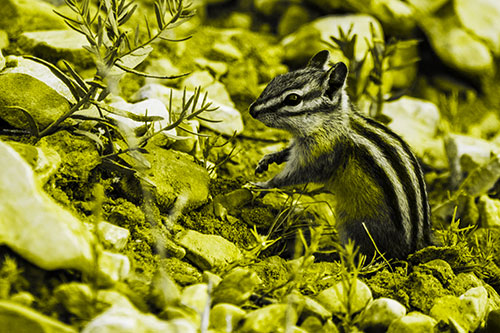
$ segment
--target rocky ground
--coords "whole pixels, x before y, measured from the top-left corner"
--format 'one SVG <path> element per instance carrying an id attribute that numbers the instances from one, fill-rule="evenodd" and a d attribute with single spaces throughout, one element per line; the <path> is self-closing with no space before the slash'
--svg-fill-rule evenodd
<path id="1" fill-rule="evenodd" d="M 96 52 L 82 47 L 101 37 L 69 29 L 62 16 L 75 27 L 76 17 L 70 5 L 88 3 L 91 13 L 98 13 L 97 1 L 3 0 L 0 23 L 0 331 L 11 332 L 403 332 L 500 332 L 500 187 L 500 99 L 497 93 L 500 77 L 496 68 L 500 54 L 500 5 L 494 0 L 285 1 L 194 1 L 196 15 L 161 34 L 165 39 L 138 48 L 119 63 L 131 70 L 105 65 L 104 53 L 114 41 L 113 22 L 102 32 L 106 36 Z M 361 111 L 385 123 L 408 142 L 423 165 L 432 208 L 433 225 L 441 246 L 428 247 L 400 261 L 357 257 L 352 246 L 338 247 L 334 214 L 327 203 L 335 197 L 327 194 L 308 195 L 300 189 L 274 190 L 264 196 L 248 182 L 263 180 L 280 169 L 275 165 L 261 178 L 253 174 L 260 157 L 287 145 L 288 134 L 268 128 L 250 117 L 246 109 L 274 76 L 304 65 L 313 54 L 328 47 L 335 61 L 346 61 L 356 75 L 348 84 Z M 152 1 L 143 0 L 120 29 L 127 32 L 128 43 L 136 44 L 131 36 L 141 33 L 138 42 L 162 29 Z M 122 1 L 102 1 L 100 11 L 103 22 L 112 22 L 105 5 Z M 91 27 L 99 30 L 97 19 Z"/>

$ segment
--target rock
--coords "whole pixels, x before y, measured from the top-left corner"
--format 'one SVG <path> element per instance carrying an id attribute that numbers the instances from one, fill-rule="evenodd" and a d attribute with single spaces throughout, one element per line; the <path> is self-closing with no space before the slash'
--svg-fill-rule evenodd
<path id="1" fill-rule="evenodd" d="M 490 141 L 500 147 L 500 136 L 497 135 L 500 131 L 500 119 L 499 115 L 495 112 L 490 111 L 485 114 L 477 124 L 471 124 L 468 130 L 468 134 L 474 137 L 479 137 L 492 140 Z"/>
<path id="2" fill-rule="evenodd" d="M 398 301 L 387 298 L 379 298 L 370 303 L 365 309 L 360 316 L 360 328 L 364 330 L 378 330 L 382 331 L 387 329 L 393 321 L 406 315 L 406 308 L 400 303 Z"/>
<path id="3" fill-rule="evenodd" d="M 427 271 L 418 271 L 418 270 L 409 274 L 408 278 L 405 282 L 406 287 L 409 298 L 409 302 L 411 307 L 415 308 L 427 313 L 432 306 L 432 302 L 428 301 L 451 294 L 448 290 L 444 288 L 440 280 Z"/>
<path id="4" fill-rule="evenodd" d="M 0 46 L 0 71 L 1 71 L 5 68 L 6 62 L 6 60 L 2 53 L 2 49 Z"/>
<path id="5" fill-rule="evenodd" d="M 7 73 L 5 74 L 0 74 L 0 117 L 14 127 L 24 129 L 30 129 L 28 121 L 25 115 L 19 110 L 7 108 L 9 106 L 16 106 L 25 109 L 32 117 L 40 130 L 42 130 L 71 109 L 67 100 L 53 89 L 41 81 L 29 75 L 18 73 Z M 69 124 L 68 120 L 64 123 Z M 21 88 L 22 93 L 19 93 Z"/>
<path id="6" fill-rule="evenodd" d="M 22 31 L 29 31 L 53 29 L 62 29 L 67 27 L 63 20 L 57 15 L 54 12 L 55 7 L 41 0 L 2 0 L 2 12 L 3 14 L 0 18 L 0 29 L 4 29 L 11 35 L 16 35 Z"/>
<path id="7" fill-rule="evenodd" d="M 159 267 L 154 276 L 150 288 L 151 288 L 149 296 L 151 300 L 155 305 L 159 309 L 164 309 L 168 306 L 177 304 L 180 301 L 181 293 L 178 286 L 172 278 L 168 273 L 163 266 L 159 266 Z"/>
<path id="8" fill-rule="evenodd" d="M 243 131 L 243 123 L 241 115 L 234 107 L 223 105 L 207 98 L 207 102 L 211 102 L 213 107 L 219 107 L 216 110 L 202 113 L 201 116 L 210 120 L 216 120 L 221 121 L 216 123 L 200 120 L 201 125 L 222 134 L 231 135 L 235 132 L 239 134 Z M 140 89 L 131 99 L 138 100 L 149 98 L 157 98 L 165 103 L 169 103 L 171 91 L 176 111 L 182 107 L 182 101 L 183 91 L 169 88 L 156 84 L 147 84 Z M 193 92 L 188 92 L 185 99 L 189 99 L 193 94 Z M 200 106 L 201 101 L 197 104 Z"/>
<path id="9" fill-rule="evenodd" d="M 219 59 L 227 62 L 242 59 L 243 56 L 239 49 L 235 47 L 235 46 L 228 42 L 215 42 L 212 46 L 212 51 L 214 54 L 215 59 Z"/>
<path id="10" fill-rule="evenodd" d="M 206 235 L 193 230 L 187 230 L 187 231 L 179 233 L 176 237 L 177 242 L 185 248 L 187 252 L 186 255 L 190 260 L 203 270 L 221 270 L 229 264 L 241 259 L 242 255 L 240 251 L 233 243 L 218 235 Z"/>
<path id="11" fill-rule="evenodd" d="M 186 73 L 182 71 L 177 67 L 166 57 L 156 59 L 151 59 L 148 66 L 146 68 L 145 72 L 152 75 L 163 76 L 178 76 Z M 170 84 L 178 81 L 180 79 L 162 79 L 148 77 L 144 79 L 147 85 L 149 83 L 166 84 Z"/>
<path id="12" fill-rule="evenodd" d="M 310 21 L 311 15 L 308 11 L 307 7 L 299 4 L 291 4 L 285 11 L 281 17 L 277 28 L 279 36 L 285 36 L 290 34 L 297 30 L 301 26 L 305 24 Z"/>
<path id="13" fill-rule="evenodd" d="M 439 280 L 443 285 L 447 286 L 451 284 L 456 277 L 450 265 L 445 260 L 439 259 L 435 259 L 419 265 L 415 267 L 414 272 L 417 272 L 425 274 L 431 275 Z"/>
<path id="14" fill-rule="evenodd" d="M 314 316 L 310 316 L 303 320 L 301 325 L 299 326 L 307 332 L 322 332 L 322 330 L 323 326 L 322 321 L 318 318 Z M 325 330 L 324 332 L 330 332 Z"/>
<path id="15" fill-rule="evenodd" d="M 487 74 L 493 72 L 493 58 L 487 46 L 463 29 L 457 19 L 452 13 L 447 15 L 436 17 L 426 17 L 422 16 L 420 20 L 420 26 L 429 39 L 431 46 L 443 63 L 452 68 L 468 76 L 475 77 Z"/>
<path id="16" fill-rule="evenodd" d="M 55 150 L 47 146 L 39 147 L 35 147 L 31 145 L 17 142 L 9 142 L 9 145 L 17 151 L 30 165 L 35 173 L 40 184 L 45 184 L 50 177 L 55 174 L 61 165 L 61 157 Z"/>
<path id="17" fill-rule="evenodd" d="M 331 317 L 331 312 L 326 309 L 321 303 L 314 299 L 308 296 L 302 296 L 303 298 L 303 307 L 301 313 L 301 317 L 308 317 L 312 316 L 317 317 L 322 319 L 320 320 L 325 320 Z"/>
<path id="18" fill-rule="evenodd" d="M 407 1 L 411 7 L 412 6 L 420 13 L 429 15 L 434 13 L 439 9 L 449 2 L 449 0 L 407 0 Z"/>
<path id="19" fill-rule="evenodd" d="M 116 282 L 124 280 L 128 275 L 130 271 L 130 261 L 128 257 L 124 255 L 107 251 L 103 251 L 99 254 L 98 261 L 98 275 L 99 277 L 98 282 L 100 286 L 113 286 Z"/>
<path id="20" fill-rule="evenodd" d="M 177 258 L 165 258 L 160 261 L 161 266 L 164 267 L 169 276 L 172 277 L 175 282 L 181 286 L 185 286 L 194 284 L 202 282 L 202 273 L 195 267 L 191 264 L 185 261 L 183 261 Z"/>
<path id="21" fill-rule="evenodd" d="M 210 299 L 209 294 L 208 285 L 204 283 L 197 284 L 193 284 L 183 289 L 180 300 L 180 303 L 194 310 L 201 315 L 206 311 L 210 309 Z"/>
<path id="22" fill-rule="evenodd" d="M 19 332 L 42 333 L 76 333 L 77 331 L 71 327 L 64 324 L 54 319 L 44 315 L 28 307 L 23 306 L 13 302 L 0 300 L 0 318 L 1 328 L 3 332 Z"/>
<path id="23" fill-rule="evenodd" d="M 412 312 L 407 315 L 393 321 L 389 327 L 386 333 L 393 333 L 406 332 L 410 333 L 429 332 L 433 332 L 434 328 L 437 324 L 437 321 L 433 318 L 424 314 L 417 312 Z"/>
<path id="24" fill-rule="evenodd" d="M 481 286 L 470 289 L 459 297 L 461 301 L 462 305 L 462 314 L 466 320 L 469 325 L 468 326 L 471 331 L 474 331 L 478 328 L 485 318 L 488 310 L 488 294 L 487 289 Z"/>
<path id="25" fill-rule="evenodd" d="M 407 36 L 411 35 L 416 26 L 415 15 L 413 8 L 403 1 L 399 0 L 377 0 L 373 1 L 369 1 L 368 6 L 364 0 L 359 2 L 353 1 L 355 5 L 356 11 L 372 15 L 380 21 L 385 30 L 394 35 L 403 36 Z"/>
<path id="26" fill-rule="evenodd" d="M 482 0 L 478 1 L 470 0 L 456 0 L 453 1 L 455 12 L 458 18 L 465 29 L 484 41 L 496 56 L 500 56 L 500 25 L 497 18 L 500 16 L 500 3 L 495 0 Z"/>
<path id="27" fill-rule="evenodd" d="M 455 187 L 463 180 L 463 175 L 470 172 L 480 165 L 487 163 L 490 159 L 492 153 L 500 153 L 500 147 L 485 140 L 468 136 L 456 134 L 449 134 L 445 140 L 445 147 L 451 172 L 452 185 Z"/>
<path id="28" fill-rule="evenodd" d="M 193 90 L 198 87 L 205 88 L 215 82 L 214 78 L 208 71 L 204 70 L 205 71 L 195 71 L 185 77 L 180 86 L 184 86 L 187 90 Z"/>
<path id="29" fill-rule="evenodd" d="M 234 108 L 234 104 L 231 99 L 231 98 L 224 85 L 220 82 L 215 80 L 212 76 L 208 71 L 196 71 L 190 75 L 182 82 L 181 86 L 183 86 L 190 91 L 194 91 L 198 87 L 202 87 L 202 93 L 207 93 L 211 100 L 221 105 L 229 106 Z"/>
<path id="30" fill-rule="evenodd" d="M 237 215 L 241 212 L 241 208 L 252 200 L 253 200 L 253 196 L 251 192 L 247 189 L 238 189 L 231 192 L 224 194 L 220 194 L 215 197 L 213 201 L 214 212 L 216 216 L 230 222 L 232 216 Z"/>
<path id="31" fill-rule="evenodd" d="M 413 59 L 419 59 L 418 48 L 418 44 L 409 42 L 405 43 L 403 40 L 396 49 L 394 55 L 389 58 L 389 65 L 392 70 L 384 72 L 384 78 L 387 76 L 392 83 L 392 89 L 401 89 L 410 88 L 417 78 L 418 67 L 417 63 L 408 63 Z"/>
<path id="32" fill-rule="evenodd" d="M 0 55 L 2 49 L 6 49 L 9 45 L 9 37 L 6 31 L 1 29 L 0 30 Z M 0 70 L 3 69 L 3 66 L 1 66 L 1 59 L 0 61 Z M 3 56 L 0 56 L 0 60 L 2 57 Z"/>
<path id="33" fill-rule="evenodd" d="M 197 58 L 195 58 L 194 61 L 197 65 L 203 69 L 206 69 L 210 71 L 212 75 L 213 75 L 217 78 L 227 73 L 228 71 L 228 67 L 226 63 L 221 61 L 217 61 L 209 60 L 205 58 L 201 57 Z"/>
<path id="34" fill-rule="evenodd" d="M 80 221 L 68 211 L 60 206 L 39 187 L 34 178 L 33 171 L 15 150 L 3 142 L 0 142 L 0 170 L 0 226 L 0 244 L 5 244 L 20 255 L 34 264 L 44 269 L 50 270 L 59 269 L 75 269 L 89 273 L 93 272 L 94 264 L 94 256 L 93 252 L 95 241 L 93 237 Z"/>
<path id="35" fill-rule="evenodd" d="M 11 301 L 24 306 L 29 307 L 32 305 L 35 300 L 35 296 L 30 293 L 25 291 L 21 291 L 12 295 L 10 298 L 10 302 Z"/>
<path id="36" fill-rule="evenodd" d="M 73 64 L 78 64 L 79 67 L 87 68 L 94 64 L 94 61 L 91 54 L 82 47 L 89 44 L 85 36 L 71 29 L 67 30 L 45 30 L 41 31 L 25 32 L 19 37 L 18 44 L 22 49 L 31 53 L 38 57 L 46 60 L 55 62 L 61 59 L 66 60 Z"/>
<path id="37" fill-rule="evenodd" d="M 83 329 L 81 333 L 125 333 L 148 332 L 175 332 L 196 333 L 197 331 L 195 324 L 184 319 L 176 319 L 168 321 L 160 320 L 151 314 L 146 314 L 142 313 L 129 303 L 127 304 L 116 304 L 98 316 L 92 319 Z"/>
<path id="38" fill-rule="evenodd" d="M 94 315 L 97 310 L 95 306 L 96 297 L 95 293 L 88 284 L 86 284 L 75 282 L 65 283 L 60 285 L 54 289 L 54 296 L 63 306 L 68 312 L 76 316 L 77 318 L 86 320 Z"/>
<path id="39" fill-rule="evenodd" d="M 395 101 L 389 102 L 383 104 L 383 114 L 392 119 L 388 126 L 392 130 L 401 136 L 411 147 L 414 152 L 420 157 L 424 157 L 424 161 L 434 166 L 443 166 L 446 162 L 443 146 L 440 140 L 436 139 L 440 118 L 439 110 L 436 105 L 430 102 L 412 97 L 405 96 Z"/>
<path id="40" fill-rule="evenodd" d="M 148 159 L 151 164 L 151 168 L 145 171 L 146 176 L 155 184 L 152 190 L 161 211 L 169 212 L 173 221 L 182 211 L 196 208 L 207 201 L 209 193 L 208 187 L 209 183 L 209 177 L 206 169 L 193 162 L 193 158 L 186 154 L 172 150 L 169 150 L 156 146 L 152 143 L 148 143 L 146 147 L 147 153 L 143 155 Z"/>
<path id="41" fill-rule="evenodd" d="M 500 331 L 500 310 L 498 309 L 490 312 L 489 313 L 487 318 L 486 325 L 484 331 L 486 333 L 495 333 Z"/>
<path id="42" fill-rule="evenodd" d="M 228 273 L 214 290 L 213 295 L 213 304 L 224 303 L 228 303 L 236 305 L 242 305 L 251 296 L 254 291 L 262 282 L 256 273 L 247 268 L 238 267 L 233 269 Z"/>
<path id="43" fill-rule="evenodd" d="M 8 67 L 3 70 L 2 73 L 17 73 L 26 74 L 31 76 L 41 81 L 53 89 L 58 93 L 71 102 L 75 102 L 74 97 L 70 90 L 58 77 L 54 75 L 48 67 L 35 61 L 22 57 L 14 56 L 10 56 L 7 58 L 8 62 Z"/>
<path id="44" fill-rule="evenodd" d="M 162 101 L 154 98 L 150 98 L 136 103 L 128 103 L 123 100 L 116 101 L 109 104 L 110 106 L 119 110 L 127 111 L 138 116 L 153 116 L 162 118 L 161 120 L 150 122 L 152 132 L 158 132 L 171 123 L 170 119 L 170 115 Z M 145 121 L 137 121 L 133 119 L 125 114 L 121 115 L 114 113 L 106 113 L 107 116 L 116 120 L 119 124 L 120 128 L 126 133 L 131 133 L 128 135 L 134 135 L 135 131 L 138 130 L 145 125 Z M 167 137 L 176 138 L 176 129 L 171 129 L 167 131 L 162 131 L 162 134 Z"/>
<path id="45" fill-rule="evenodd" d="M 437 299 L 431 309 L 429 314 L 438 321 L 441 320 L 445 322 L 454 322 L 451 324 L 460 326 L 466 331 L 475 331 L 486 316 L 488 301 L 488 293 L 484 287 L 478 287 L 470 289 L 464 294 L 459 297 L 451 296 L 445 296 Z"/>
<path id="46" fill-rule="evenodd" d="M 297 322 L 297 314 L 293 308 L 287 304 L 271 304 L 252 311 L 246 314 L 243 324 L 241 328 L 241 332 L 252 332 L 267 333 L 283 331 L 285 327 L 290 327 Z"/>
<path id="47" fill-rule="evenodd" d="M 320 18 L 302 26 L 295 32 L 282 39 L 281 44 L 284 48 L 285 53 L 284 60 L 289 63 L 303 66 L 316 53 L 326 48 L 325 44 L 321 41 L 332 42 L 330 35 L 339 38 L 339 27 L 347 34 L 351 25 L 353 26 L 352 33 L 358 35 L 355 47 L 355 56 L 357 60 L 361 60 L 369 50 L 366 40 L 372 43 L 372 35 L 370 29 L 370 24 L 373 25 L 376 38 L 383 38 L 383 31 L 378 21 L 372 17 L 364 14 L 355 14 L 351 15 L 332 15 Z M 341 51 L 334 51 L 331 58 L 332 62 L 344 60 Z"/>
<path id="48" fill-rule="evenodd" d="M 222 27 L 229 29 L 240 29 L 249 31 L 252 29 L 253 17 L 250 13 L 246 12 L 231 11 L 227 17 L 225 17 L 222 23 Z"/>
<path id="49" fill-rule="evenodd" d="M 196 120 L 189 120 L 184 122 L 181 126 L 176 127 L 175 129 L 178 139 L 171 144 L 171 148 L 181 152 L 184 152 L 190 154 L 199 153 L 200 149 L 200 143 L 199 138 L 195 133 L 199 133 L 200 123 Z"/>
<path id="50" fill-rule="evenodd" d="M 212 308 L 210 312 L 210 327 L 217 330 L 229 332 L 233 331 L 238 325 L 245 315 L 245 311 L 239 307 L 232 304 L 224 303 L 219 303 Z"/>
<path id="51" fill-rule="evenodd" d="M 478 206 L 480 217 L 481 227 L 486 228 L 496 227 L 500 227 L 500 200 L 496 199 L 493 199 L 486 195 L 482 195 L 479 199 Z"/>
<path id="52" fill-rule="evenodd" d="M 97 234 L 99 238 L 106 246 L 111 247 L 117 250 L 122 250 L 126 245 L 129 239 L 130 234 L 130 230 L 115 225 L 104 221 L 102 221 L 97 224 Z"/>
<path id="53" fill-rule="evenodd" d="M 265 16 L 272 17 L 277 17 L 282 14 L 286 7 L 286 3 L 281 2 L 283 1 L 275 0 L 253 0 L 253 6 L 256 11 L 261 14 Z"/>
<path id="54" fill-rule="evenodd" d="M 348 312 L 345 302 L 349 302 L 349 310 L 351 315 L 360 311 L 363 310 L 372 299 L 372 295 L 371 291 L 367 285 L 361 281 L 356 279 L 351 287 L 354 289 L 349 296 L 349 300 L 344 287 L 344 282 L 340 281 L 335 285 L 322 291 L 316 296 L 316 300 L 320 302 L 327 310 L 335 314 L 344 314 Z"/>
<path id="55" fill-rule="evenodd" d="M 209 284 L 210 284 L 214 287 L 217 287 L 220 283 L 222 280 L 222 278 L 220 276 L 209 271 L 203 271 L 203 282 Z"/>
<path id="56" fill-rule="evenodd" d="M 486 194 L 488 190 L 492 188 L 496 182 L 500 177 L 500 154 L 491 157 L 489 161 L 483 164 L 471 171 L 467 177 L 460 186 L 460 190 L 466 194 L 472 197 L 476 197 L 482 194 Z"/>

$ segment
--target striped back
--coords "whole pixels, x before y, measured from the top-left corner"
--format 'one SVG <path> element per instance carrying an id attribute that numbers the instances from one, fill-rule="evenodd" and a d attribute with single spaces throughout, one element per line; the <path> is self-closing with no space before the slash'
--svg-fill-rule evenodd
<path id="1" fill-rule="evenodd" d="M 377 182 L 383 193 L 393 226 L 405 237 L 411 253 L 422 247 L 431 243 L 430 236 L 430 215 L 426 188 L 421 168 L 416 158 L 405 141 L 399 136 L 383 125 L 354 111 L 350 115 L 350 126 L 351 130 L 350 137 L 357 148 L 353 154 L 353 158 L 359 160 L 367 169 L 373 180 Z"/>

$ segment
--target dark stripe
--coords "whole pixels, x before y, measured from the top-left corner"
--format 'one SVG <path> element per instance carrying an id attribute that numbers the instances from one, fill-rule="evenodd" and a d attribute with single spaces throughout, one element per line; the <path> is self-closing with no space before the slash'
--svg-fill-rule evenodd
<path id="1" fill-rule="evenodd" d="M 401 146 L 407 155 L 410 159 L 416 176 L 418 181 L 420 192 L 420 198 L 422 202 L 423 216 L 423 230 L 422 230 L 425 242 L 427 245 L 431 245 L 430 234 L 430 215 L 426 187 L 424 179 L 422 170 L 419 163 L 417 159 L 411 150 L 408 144 L 399 136 L 391 130 L 385 126 L 369 118 L 361 116 L 366 122 L 375 127 L 383 131 L 397 141 Z M 418 228 L 412 232 L 412 240 L 418 238 Z"/>
<path id="2" fill-rule="evenodd" d="M 397 229 L 403 230 L 403 217 L 396 192 L 388 174 L 383 166 L 379 165 L 379 162 L 370 153 L 367 147 L 358 144 L 354 153 L 355 158 L 363 164 L 363 169 L 369 172 L 372 179 L 376 181 L 382 190 L 390 212 L 390 219 L 394 222 Z"/>

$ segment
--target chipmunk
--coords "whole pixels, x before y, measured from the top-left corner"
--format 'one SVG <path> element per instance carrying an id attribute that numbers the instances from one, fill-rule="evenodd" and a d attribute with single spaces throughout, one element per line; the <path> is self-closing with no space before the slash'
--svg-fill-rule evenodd
<path id="1" fill-rule="evenodd" d="M 341 62 L 326 70 L 330 55 L 326 49 L 312 57 L 306 67 L 275 77 L 249 108 L 251 116 L 270 127 L 287 130 L 294 137 L 288 147 L 283 150 L 266 155 L 260 160 L 255 171 L 256 175 L 266 171 L 269 164 L 286 162 L 284 168 L 270 180 L 253 184 L 262 188 L 276 188 L 313 182 L 324 184 L 324 189 L 336 195 L 334 206 L 340 240 L 344 244 L 351 238 L 364 254 L 372 255 L 375 250 L 370 234 L 379 250 L 387 256 L 395 258 L 403 258 L 419 249 L 432 244 L 430 226 L 430 212 L 422 170 L 416 158 L 405 141 L 385 126 L 359 113 L 350 101 L 345 88 L 348 70 L 345 64 Z"/>

